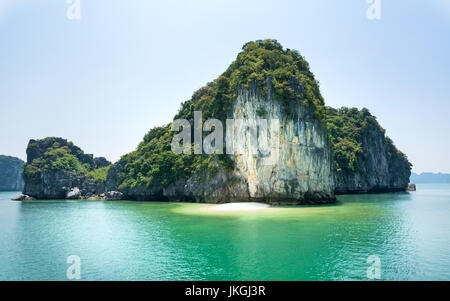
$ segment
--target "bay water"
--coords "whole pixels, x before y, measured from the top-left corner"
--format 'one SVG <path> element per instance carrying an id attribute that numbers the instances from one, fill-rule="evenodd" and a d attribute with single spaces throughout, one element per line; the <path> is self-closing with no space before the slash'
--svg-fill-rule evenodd
<path id="1" fill-rule="evenodd" d="M 418 192 L 338 196 L 338 202 L 332 205 L 264 208 L 256 211 L 225 211 L 211 210 L 215 205 L 208 204 L 135 202 L 129 201 L 11 201 L 21 192 L 0 192 L 0 280 L 67 280 L 66 272 L 70 265 L 66 259 L 73 254 L 81 259 L 81 280 L 316 280 L 368 280 L 367 271 L 374 262 L 368 261 L 369 256 L 379 259 L 382 280 L 450 280 L 450 184 L 418 184 Z"/>

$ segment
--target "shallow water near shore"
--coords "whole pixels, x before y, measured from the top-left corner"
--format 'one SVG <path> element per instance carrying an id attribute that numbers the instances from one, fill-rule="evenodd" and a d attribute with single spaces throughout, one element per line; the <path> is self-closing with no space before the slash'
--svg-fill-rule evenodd
<path id="1" fill-rule="evenodd" d="M 366 273 L 369 266 L 366 259 L 371 255 L 378 255 L 381 261 L 381 280 L 450 280 L 450 184 L 425 184 L 418 186 L 418 192 L 369 195 L 339 195 L 337 204 L 318 206 L 281 207 L 260 208 L 256 210 L 241 210 L 235 207 L 230 210 L 212 210 L 215 205 L 208 204 L 83 201 L 34 201 L 18 202 L 9 200 L 19 192 L 0 192 L 0 280 L 66 280 L 67 256 L 76 255 L 81 258 L 81 280 L 368 280 Z"/>

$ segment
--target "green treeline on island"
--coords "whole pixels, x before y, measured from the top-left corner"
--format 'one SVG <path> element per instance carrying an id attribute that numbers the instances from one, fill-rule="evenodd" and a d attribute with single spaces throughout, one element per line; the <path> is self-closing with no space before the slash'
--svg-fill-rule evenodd
<path id="1" fill-rule="evenodd" d="M 223 74 L 194 93 L 191 99 L 184 102 L 174 119 L 188 119 L 193 127 L 194 111 L 202 111 L 204 120 L 214 118 L 224 121 L 228 119 L 253 118 L 279 119 L 282 125 L 279 161 L 273 166 L 262 165 L 262 156 L 251 159 L 244 156 L 224 155 L 178 155 L 172 152 L 171 143 L 174 133 L 171 129 L 171 124 L 151 129 L 146 135 L 135 151 L 125 155 L 116 164 L 110 164 L 106 159 L 84 154 L 82 150 L 61 138 L 46 138 L 42 140 L 31 140 L 27 149 L 27 163 L 24 170 L 25 189 L 24 194 L 38 198 L 69 198 L 159 200 L 209 202 L 246 201 L 258 201 L 293 204 L 334 202 L 334 193 L 360 193 L 390 191 L 404 191 L 409 182 L 411 166 L 405 154 L 396 149 L 391 139 L 385 136 L 385 131 L 367 109 L 346 108 L 336 109 L 326 107 L 317 82 L 306 61 L 297 50 L 284 49 L 276 40 L 261 40 L 245 44 L 237 58 Z"/>

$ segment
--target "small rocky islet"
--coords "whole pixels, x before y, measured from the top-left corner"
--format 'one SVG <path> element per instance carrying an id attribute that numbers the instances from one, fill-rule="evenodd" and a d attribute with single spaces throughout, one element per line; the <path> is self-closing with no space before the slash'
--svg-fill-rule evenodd
<path id="1" fill-rule="evenodd" d="M 319 204 L 336 202 L 335 194 L 348 193 L 370 193 L 404 191 L 408 188 L 411 166 L 406 156 L 394 146 L 392 140 L 385 135 L 385 131 L 367 109 L 345 108 L 337 109 L 326 107 L 317 82 L 306 61 L 297 50 L 284 49 L 276 40 L 258 40 L 244 45 L 243 50 L 221 76 L 195 92 L 190 100 L 184 102 L 174 119 L 186 119 L 193 125 L 195 111 L 201 111 L 203 120 L 215 118 L 226 124 L 227 119 L 255 119 L 279 120 L 281 126 L 277 160 L 272 164 L 266 165 L 262 154 L 250 155 L 248 151 L 238 155 L 218 154 L 211 155 L 177 154 L 171 151 L 171 142 L 175 134 L 171 129 L 171 124 L 151 129 L 134 152 L 125 155 L 113 165 L 105 159 L 86 154 L 71 142 L 61 138 L 51 137 L 39 140 L 30 140 L 27 149 L 27 161 L 24 167 L 23 178 L 25 183 L 22 196 L 17 199 L 63 199 L 169 201 L 220 203 L 233 202 L 261 202 L 273 204 Z M 269 137 L 260 137 L 266 145 L 270 145 Z"/>

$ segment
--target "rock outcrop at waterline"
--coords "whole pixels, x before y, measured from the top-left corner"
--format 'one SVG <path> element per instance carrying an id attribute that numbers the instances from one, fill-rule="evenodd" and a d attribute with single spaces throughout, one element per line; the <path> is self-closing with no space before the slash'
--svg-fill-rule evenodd
<path id="1" fill-rule="evenodd" d="M 61 138 L 50 137 L 40 140 L 30 140 L 27 149 L 27 163 L 25 167 L 23 175 L 25 182 L 23 193 L 25 197 L 44 199 L 80 199 L 87 198 L 106 199 L 105 179 L 111 163 L 104 158 L 94 158 L 93 155 L 86 154 L 78 147 L 71 142 Z"/>
<path id="2" fill-rule="evenodd" d="M 9 156 L 0 155 L 0 191 L 21 191 L 24 186 L 24 182 L 22 176 L 23 171 L 22 166 L 26 163 L 18 158 L 13 157 Z"/>
<path id="3" fill-rule="evenodd" d="M 367 109 L 345 108 L 338 109 L 328 108 L 327 116 L 330 139 L 334 155 L 336 174 L 336 194 L 394 192 L 407 190 L 411 173 L 411 165 L 406 156 L 395 147 L 391 139 L 385 135 L 385 131 Z"/>
<path id="4" fill-rule="evenodd" d="M 410 183 L 407 188 L 407 191 L 416 191 L 417 189 L 416 184 Z"/>

